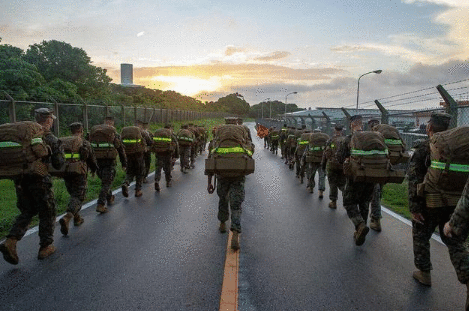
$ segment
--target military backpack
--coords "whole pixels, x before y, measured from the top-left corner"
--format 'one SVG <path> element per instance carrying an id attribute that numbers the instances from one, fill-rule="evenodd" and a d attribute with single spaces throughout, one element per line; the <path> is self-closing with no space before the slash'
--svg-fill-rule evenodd
<path id="1" fill-rule="evenodd" d="M 172 139 L 172 131 L 169 129 L 165 128 L 161 128 L 161 129 L 156 130 L 154 134 L 153 135 L 153 143 L 151 148 L 152 152 L 159 153 L 173 152 L 175 150 L 176 144 Z"/>
<path id="2" fill-rule="evenodd" d="M 83 175 L 87 174 L 87 170 L 86 159 L 82 159 L 80 152 L 83 145 L 83 138 L 80 136 L 69 136 L 60 138 L 64 151 L 65 160 L 65 164 L 58 170 L 54 169 L 52 165 L 49 165 L 49 171 L 52 176 L 60 177 L 64 177 L 68 175 Z"/>
<path id="3" fill-rule="evenodd" d="M 341 170 L 343 169 L 343 165 L 337 161 L 337 153 L 339 145 L 343 143 L 345 138 L 346 137 L 340 136 L 333 136 L 329 145 L 327 145 L 325 150 L 324 153 L 327 160 L 327 165 L 328 169 L 336 171 Z"/>
<path id="4" fill-rule="evenodd" d="M 181 129 L 177 134 L 177 136 L 178 142 L 180 146 L 190 146 L 193 144 L 194 140 L 194 134 L 188 129 Z"/>
<path id="5" fill-rule="evenodd" d="M 146 143 L 142 135 L 142 131 L 139 127 L 135 126 L 129 126 L 122 129 L 121 136 L 125 151 L 126 155 L 130 155 L 138 153 L 142 153 L 146 151 Z"/>
<path id="6" fill-rule="evenodd" d="M 329 137 L 327 134 L 323 133 L 312 133 L 311 132 L 308 146 L 306 150 L 306 154 L 305 161 L 308 163 L 320 163 L 322 160 L 323 153 L 325 149 L 327 141 L 328 141 Z"/>
<path id="7" fill-rule="evenodd" d="M 113 126 L 102 124 L 100 125 L 96 125 L 91 128 L 89 139 L 92 147 L 95 153 L 96 159 L 116 159 L 118 153 L 116 148 L 114 145 L 116 130 Z"/>
<path id="8" fill-rule="evenodd" d="M 407 163 L 410 157 L 406 151 L 406 147 L 405 143 L 402 139 L 397 129 L 391 125 L 383 124 L 379 124 L 374 126 L 372 130 L 379 132 L 384 136 L 384 140 L 389 152 L 389 156 L 391 164 Z"/>

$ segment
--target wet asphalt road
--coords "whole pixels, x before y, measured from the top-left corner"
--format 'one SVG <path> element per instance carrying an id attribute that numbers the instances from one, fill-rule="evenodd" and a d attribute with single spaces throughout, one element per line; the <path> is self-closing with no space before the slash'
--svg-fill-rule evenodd
<path id="1" fill-rule="evenodd" d="M 20 263 L 16 267 L 0 261 L 0 310 L 218 310 L 222 283 L 227 235 L 218 234 L 217 207 L 217 195 L 207 195 L 203 164 L 204 156 L 197 158 L 196 169 L 183 176 L 175 166 L 173 188 L 167 189 L 163 186 L 160 194 L 154 192 L 152 183 L 145 185 L 143 198 L 136 198 L 131 195 L 127 200 L 119 193 L 110 212 L 104 215 L 97 215 L 94 205 L 82 212 L 86 222 L 79 228 L 72 227 L 68 237 L 62 237 L 57 226 L 55 238 L 57 253 L 42 261 L 37 260 L 38 242 L 37 232 L 25 237 L 18 245 Z M 462 310 L 465 302 L 465 287 L 458 282 L 445 246 L 432 240 L 433 285 L 430 289 L 419 285 L 412 279 L 413 263 L 411 227 L 384 213 L 382 233 L 370 232 L 364 245 L 360 247 L 355 246 L 352 239 L 353 227 L 341 205 L 335 210 L 329 210 L 327 194 L 323 200 L 317 199 L 317 192 L 309 194 L 280 159 L 263 148 L 263 141 L 254 137 L 256 145 L 256 173 L 246 179 L 246 200 L 243 206 L 239 285 L 239 310 Z"/>

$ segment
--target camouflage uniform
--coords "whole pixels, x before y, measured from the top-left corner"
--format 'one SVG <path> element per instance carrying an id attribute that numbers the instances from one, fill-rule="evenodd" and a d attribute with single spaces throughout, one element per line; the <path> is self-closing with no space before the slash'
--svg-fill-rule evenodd
<path id="1" fill-rule="evenodd" d="M 288 135 L 287 134 L 288 129 L 286 128 L 282 128 L 279 137 L 279 141 L 281 152 L 281 157 L 282 159 L 286 158 L 286 140 Z"/>
<path id="2" fill-rule="evenodd" d="M 437 226 L 442 233 L 445 223 L 451 219 L 454 224 L 457 219 L 462 220 L 461 216 L 462 206 L 467 203 L 467 196 L 468 190 L 467 183 L 464 190 L 463 195 L 458 205 L 458 209 L 456 212 L 454 206 L 450 207 L 426 208 L 425 197 L 418 196 L 417 189 L 417 185 L 423 182 L 425 175 L 430 164 L 430 153 L 429 140 L 416 142 L 415 150 L 410 160 L 408 169 L 409 189 L 409 208 L 411 213 L 421 213 L 424 218 L 423 224 L 412 220 L 412 226 L 414 257 L 415 266 L 422 271 L 428 271 L 432 270 L 432 265 L 430 259 L 430 239 Z M 467 233 L 467 229 L 466 224 L 455 225 L 455 231 L 462 234 L 451 237 L 441 234 L 441 238 L 448 248 L 450 258 L 456 271 L 459 281 L 466 284 L 469 280 L 469 254 L 467 249 L 464 244 Z M 454 211 L 455 216 L 450 218 Z"/>
<path id="3" fill-rule="evenodd" d="M 363 182 L 354 182 L 352 177 L 347 177 L 345 187 L 343 193 L 343 204 L 348 216 L 354 224 L 356 229 L 362 223 L 366 224 L 368 219 L 369 205 L 373 193 L 374 185 L 373 183 Z M 346 158 L 350 158 L 350 149 L 351 135 L 348 135 L 340 144 L 337 153 L 337 158 L 338 162 L 343 164 Z"/>
<path id="4" fill-rule="evenodd" d="M 46 247 L 52 244 L 55 225 L 56 209 L 56 204 L 53 193 L 51 176 L 49 174 L 43 177 L 32 175 L 24 175 L 15 181 L 15 186 L 17 198 L 17 206 L 20 211 L 20 215 L 16 219 L 7 237 L 8 238 L 22 239 L 29 227 L 31 220 L 35 215 L 39 215 L 39 230 L 40 244 L 41 248 Z M 44 134 L 43 140 L 51 149 L 52 153 L 50 157 L 44 160 L 50 162 L 55 169 L 60 169 L 64 163 L 64 156 L 63 149 L 60 142 L 50 131 Z"/>
<path id="5" fill-rule="evenodd" d="M 219 196 L 218 215 L 218 220 L 223 223 L 229 219 L 230 211 L 231 208 L 231 231 L 236 231 L 241 234 L 241 218 L 242 208 L 241 206 L 244 200 L 245 196 L 245 190 L 244 186 L 245 182 L 245 177 L 229 178 L 224 178 L 220 176 L 217 176 L 217 195 Z"/>
<path id="6" fill-rule="evenodd" d="M 186 169 L 190 168 L 190 161 L 192 145 L 183 145 L 179 144 L 179 155 L 180 161 L 181 171 L 185 171 L 183 170 Z M 194 139 L 195 138 L 193 134 L 192 135 L 192 139 Z M 175 136 L 179 137 L 179 131 L 178 134 Z"/>
<path id="7" fill-rule="evenodd" d="M 380 219 L 382 218 L 381 207 L 382 187 L 381 183 L 380 185 L 379 183 L 375 184 L 372 196 L 371 204 L 370 205 L 371 209 L 370 213 L 370 217 L 374 219 Z"/>
<path id="8" fill-rule="evenodd" d="M 327 176 L 330 189 L 329 195 L 330 201 L 337 201 L 338 197 L 338 189 L 343 192 L 345 187 L 346 182 L 346 178 L 344 174 L 341 166 L 336 166 L 331 160 L 327 158 L 327 151 L 331 150 L 330 151 L 330 156 L 335 158 L 335 152 L 338 147 L 334 141 L 339 137 L 343 136 L 332 136 L 326 143 L 326 150 L 323 155 L 322 168 L 327 172 Z"/>
<path id="9" fill-rule="evenodd" d="M 109 203 L 112 197 L 112 191 L 111 187 L 116 175 L 116 159 L 97 159 L 98 168 L 97 172 L 97 176 L 101 179 L 101 190 L 97 201 L 98 205 L 103 205 L 107 202 Z M 113 144 L 117 151 L 118 151 L 119 157 L 122 167 L 127 167 L 127 159 L 120 135 L 116 131 L 115 138 Z"/>
<path id="10" fill-rule="evenodd" d="M 173 154 L 178 154 L 179 150 L 176 136 L 172 132 L 171 136 L 172 142 L 176 147 L 174 151 L 169 151 L 161 153 L 155 153 L 155 183 L 158 183 L 161 179 L 161 171 L 163 170 L 165 174 L 165 179 L 168 184 L 172 179 L 171 170 L 172 172 L 172 164 Z"/>
<path id="11" fill-rule="evenodd" d="M 146 147 L 145 151 L 126 155 L 127 157 L 127 165 L 126 176 L 123 185 L 128 187 L 135 178 L 136 182 L 135 191 L 141 190 L 143 181 L 145 176 L 146 169 L 145 160 L 144 156 L 148 146 L 151 146 L 152 142 L 150 135 L 146 132 L 142 130 L 141 133 Z"/>
<path id="12" fill-rule="evenodd" d="M 149 149 L 144 153 L 145 171 L 144 178 L 145 180 L 148 176 L 149 175 L 152 158 L 152 153 L 150 149 Z M 146 129 L 145 131 L 146 134 L 151 140 L 152 136 Z"/>

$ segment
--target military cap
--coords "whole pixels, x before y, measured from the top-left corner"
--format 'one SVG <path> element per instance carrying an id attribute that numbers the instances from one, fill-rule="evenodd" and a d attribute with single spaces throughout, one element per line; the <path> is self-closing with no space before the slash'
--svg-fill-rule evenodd
<path id="1" fill-rule="evenodd" d="M 317 129 L 315 129 L 314 128 L 313 133 L 321 133 L 321 131 L 318 127 Z"/>
<path id="2" fill-rule="evenodd" d="M 56 119 L 56 116 L 52 113 L 55 112 L 51 109 L 43 107 L 44 108 L 39 108 L 35 110 L 36 117 L 44 118 L 49 117 L 53 117 L 51 118 Z"/>
<path id="3" fill-rule="evenodd" d="M 167 122 L 164 126 L 164 128 L 169 129 L 173 126 L 172 125 L 168 123 Z"/>
<path id="4" fill-rule="evenodd" d="M 225 120 L 225 124 L 237 124 L 238 120 L 238 118 L 234 117 L 226 117 Z"/>
<path id="5" fill-rule="evenodd" d="M 301 129 L 306 129 L 306 125 L 304 123 L 301 127 Z"/>
<path id="6" fill-rule="evenodd" d="M 444 127 L 448 127 L 451 120 L 451 115 L 446 113 L 437 113 L 435 112 L 431 115 L 429 123 L 430 122 L 433 124 Z"/>
<path id="7" fill-rule="evenodd" d="M 370 124 L 375 124 L 375 123 L 379 124 L 381 122 L 377 119 L 370 119 L 368 122 L 368 124 L 372 125 Z"/>
<path id="8" fill-rule="evenodd" d="M 340 124 L 336 124 L 334 127 L 334 129 L 338 131 L 342 131 L 343 130 L 343 126 Z"/>
<path id="9" fill-rule="evenodd" d="M 114 117 L 112 116 L 107 116 L 103 119 L 106 121 L 114 121 Z"/>
<path id="10" fill-rule="evenodd" d="M 360 115 L 353 115 L 352 117 L 351 115 L 350 122 L 353 122 L 357 120 L 362 120 L 362 116 Z"/>
<path id="11" fill-rule="evenodd" d="M 83 124 L 80 122 L 73 122 L 75 123 L 71 123 L 69 126 L 71 132 L 74 133 L 78 131 L 83 128 Z"/>
<path id="12" fill-rule="evenodd" d="M 188 128 L 188 125 L 187 124 L 183 124 L 182 126 L 181 124 L 181 128 L 186 129 Z"/>

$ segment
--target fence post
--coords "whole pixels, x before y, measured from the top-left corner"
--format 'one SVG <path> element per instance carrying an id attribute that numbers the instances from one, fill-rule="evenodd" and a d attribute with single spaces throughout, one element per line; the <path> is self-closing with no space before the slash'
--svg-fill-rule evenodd
<path id="1" fill-rule="evenodd" d="M 346 109 L 342 107 L 341 109 L 344 114 L 346 118 L 346 123 L 345 127 L 346 126 L 345 130 L 347 135 L 350 134 L 351 131 L 350 126 L 350 120 L 351 116 Z"/>
<path id="2" fill-rule="evenodd" d="M 89 132 L 89 128 L 88 111 L 88 106 L 84 101 L 83 104 L 83 108 L 82 106 L 84 129 L 87 131 L 85 132 Z"/>
<path id="3" fill-rule="evenodd" d="M 4 92 L 4 93 L 8 100 L 10 100 L 9 109 L 9 117 L 10 123 L 15 123 L 16 121 L 16 105 L 15 101 L 8 93 Z"/>
<path id="4" fill-rule="evenodd" d="M 439 85 L 436 87 L 446 104 L 446 112 L 452 116 L 449 128 L 452 128 L 457 127 L 458 121 L 458 105 L 457 103 L 451 96 L 443 87 L 442 85 Z"/>
<path id="5" fill-rule="evenodd" d="M 314 130 L 316 126 L 316 122 L 314 118 L 309 113 L 308 116 L 311 120 L 311 130 Z"/>
<path id="6" fill-rule="evenodd" d="M 381 124 L 389 124 L 389 113 L 382 105 L 378 100 L 375 100 L 375 103 L 378 107 L 381 113 Z"/>
<path id="7" fill-rule="evenodd" d="M 122 124 L 123 128 L 125 125 L 125 106 L 123 105 L 121 105 L 122 122 Z"/>
<path id="8" fill-rule="evenodd" d="M 56 119 L 54 123 L 54 132 L 57 137 L 59 137 L 60 129 L 60 120 L 59 107 L 59 103 L 57 103 L 54 99 L 54 109 L 56 117 Z"/>
<path id="9" fill-rule="evenodd" d="M 134 106 L 134 116 L 133 125 L 135 125 L 137 120 L 138 111 L 138 107 L 136 106 Z"/>
<path id="10" fill-rule="evenodd" d="M 146 122 L 147 122 L 147 107 L 144 107 L 144 113 L 143 120 L 141 121 Z"/>
<path id="11" fill-rule="evenodd" d="M 105 106 L 105 117 L 108 117 L 109 115 L 109 106 L 107 103 Z"/>
<path id="12" fill-rule="evenodd" d="M 332 135 L 331 124 L 331 120 L 329 116 L 323 111 L 322 112 L 322 113 L 326 120 L 326 131 L 328 135 Z"/>

